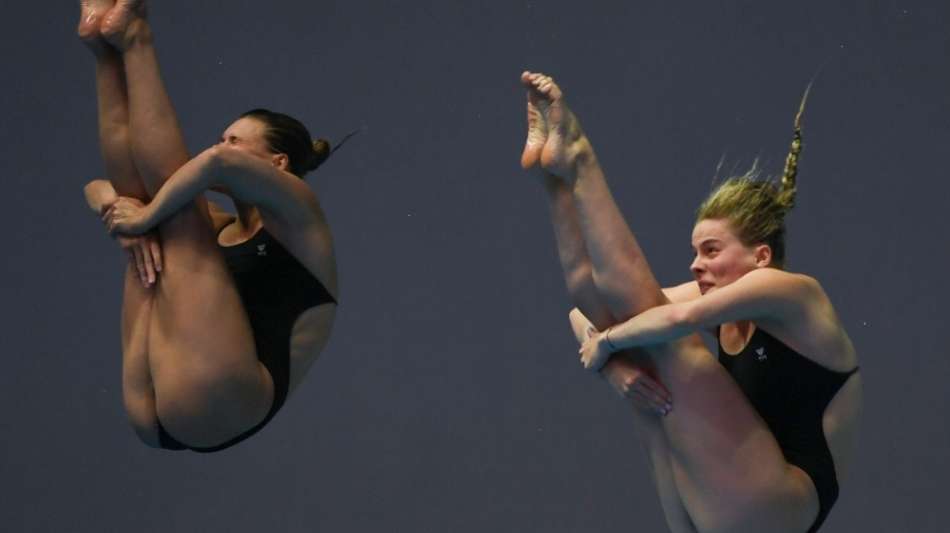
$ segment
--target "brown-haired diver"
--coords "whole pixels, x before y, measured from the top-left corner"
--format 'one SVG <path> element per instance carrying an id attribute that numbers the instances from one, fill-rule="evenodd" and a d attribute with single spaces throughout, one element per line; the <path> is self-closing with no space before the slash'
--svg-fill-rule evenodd
<path id="1" fill-rule="evenodd" d="M 128 417 L 138 436 L 149 446 L 210 452 L 227 448 L 257 432 L 274 416 L 320 354 L 328 340 L 336 312 L 337 276 L 331 232 L 317 197 L 301 178 L 329 156 L 328 142 L 312 140 L 304 125 L 288 116 L 260 109 L 250 111 L 226 128 L 219 143 L 192 157 L 188 154 L 173 106 L 162 82 L 144 0 L 82 0 L 78 34 L 95 56 L 101 147 L 109 179 L 90 182 L 85 189 L 88 204 L 120 239 L 132 258 L 125 274 L 122 314 L 123 398 Z M 204 198 L 207 189 L 222 191 L 234 201 L 237 217 Z"/>

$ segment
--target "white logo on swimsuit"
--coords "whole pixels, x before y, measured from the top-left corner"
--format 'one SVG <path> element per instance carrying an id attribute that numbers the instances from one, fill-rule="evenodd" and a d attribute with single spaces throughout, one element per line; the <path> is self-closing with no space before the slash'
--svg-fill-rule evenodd
<path id="1" fill-rule="evenodd" d="M 759 361 L 763 361 L 767 359 L 767 355 L 765 353 L 765 349 L 764 347 L 760 347 L 755 350 L 755 351 L 757 355 L 757 360 Z"/>
<path id="2" fill-rule="evenodd" d="M 267 255 L 266 248 L 266 244 L 261 244 L 257 245 L 257 255 L 260 256 L 265 256 Z"/>

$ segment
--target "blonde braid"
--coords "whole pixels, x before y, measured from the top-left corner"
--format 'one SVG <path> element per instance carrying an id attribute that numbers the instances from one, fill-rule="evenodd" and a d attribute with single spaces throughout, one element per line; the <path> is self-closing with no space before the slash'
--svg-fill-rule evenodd
<path id="1" fill-rule="evenodd" d="M 778 200 L 785 210 L 789 211 L 794 207 L 794 203 L 797 190 L 796 183 L 799 156 L 802 150 L 801 120 L 812 84 L 814 79 L 807 86 L 802 98 L 799 109 L 796 115 L 794 125 L 794 134 L 789 153 L 788 153 L 784 170 L 781 180 L 781 185 Z"/>

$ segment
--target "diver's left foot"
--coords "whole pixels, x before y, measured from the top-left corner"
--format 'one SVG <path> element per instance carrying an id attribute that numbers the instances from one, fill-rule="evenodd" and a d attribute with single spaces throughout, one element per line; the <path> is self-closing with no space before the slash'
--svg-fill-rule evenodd
<path id="1" fill-rule="evenodd" d="M 121 50 L 125 50 L 134 40 L 143 26 L 147 27 L 145 23 L 147 12 L 145 0 L 116 0 L 114 7 L 105 14 L 100 29 L 103 36 L 109 43 Z"/>

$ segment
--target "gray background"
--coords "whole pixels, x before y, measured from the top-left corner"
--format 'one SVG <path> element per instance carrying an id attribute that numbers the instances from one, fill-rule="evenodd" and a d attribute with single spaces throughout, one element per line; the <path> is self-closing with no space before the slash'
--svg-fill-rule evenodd
<path id="1" fill-rule="evenodd" d="M 789 220 L 790 268 L 821 279 L 860 353 L 866 386 L 866 416 L 852 475 L 827 523 L 826 531 L 946 532 L 948 354 L 945 342 L 948 259 L 944 149 L 950 140 L 947 2 L 444 2 L 184 2 L 153 2 L 152 15 L 165 77 L 192 150 L 210 145 L 237 113 L 261 105 L 296 114 L 317 134 L 336 139 L 357 126 L 364 130 L 312 177 L 337 237 L 342 304 L 331 344 L 302 387 L 267 429 L 243 445 L 213 456 L 155 451 L 139 444 L 125 422 L 120 399 L 118 314 L 123 257 L 83 204 L 81 186 L 103 172 L 96 141 L 93 60 L 73 35 L 79 10 L 73 1 L 5 6 L 2 98 L 3 260 L 1 264 L 3 369 L 0 373 L 0 525 L 4 531 L 660 531 L 662 520 L 626 406 L 602 382 L 579 369 L 566 319 L 567 306 L 541 188 L 517 166 L 524 135 L 524 97 L 517 78 L 526 66 L 555 74 L 594 142 L 617 197 L 663 283 L 687 280 L 692 212 L 709 189 L 717 161 L 742 169 L 758 156 L 771 172 L 781 169 L 800 92 L 820 63 L 831 59 L 815 86 L 806 116 L 798 207 Z"/>

